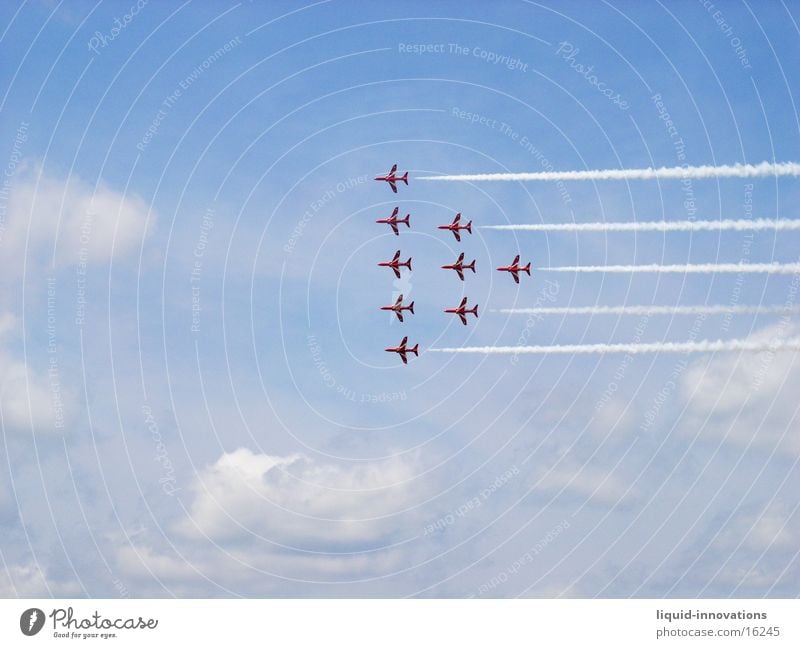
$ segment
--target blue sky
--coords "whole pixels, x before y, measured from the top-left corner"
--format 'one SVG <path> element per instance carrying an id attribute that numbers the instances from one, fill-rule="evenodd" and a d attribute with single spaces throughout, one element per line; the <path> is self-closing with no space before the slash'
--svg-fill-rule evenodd
<path id="1" fill-rule="evenodd" d="M 797 334 L 793 317 L 552 317 L 533 319 L 491 311 L 511 307 L 590 305 L 795 304 L 798 281 L 792 275 L 557 274 L 538 269 L 561 265 L 797 261 L 795 233 L 540 233 L 479 230 L 480 224 L 799 217 L 796 178 L 538 183 L 442 183 L 414 181 L 423 175 L 797 161 L 798 11 L 789 3 L 476 3 L 58 2 L 45 0 L 0 7 L 0 129 L 7 191 L 0 196 L 3 287 L 0 308 L 2 467 L 0 471 L 0 592 L 5 596 L 390 596 L 460 597 L 797 596 L 800 531 L 796 389 L 800 381 L 796 354 L 482 356 L 427 353 L 430 347 L 786 337 Z M 411 178 L 396 196 L 372 178 L 396 162 Z M 519 285 L 493 270 L 519 253 L 534 269 Z M 482 314 L 467 327 L 441 312 L 467 295 Z M 463 283 L 440 267 L 462 251 L 479 269 Z M 460 243 L 436 228 L 458 212 L 476 226 Z M 399 281 L 375 264 L 399 250 L 415 264 Z M 422 352 L 406 366 L 382 350 L 406 335 Z M 403 292 L 417 312 L 401 324 L 379 308 Z M 375 222 L 398 205 L 413 227 L 398 237 Z"/>

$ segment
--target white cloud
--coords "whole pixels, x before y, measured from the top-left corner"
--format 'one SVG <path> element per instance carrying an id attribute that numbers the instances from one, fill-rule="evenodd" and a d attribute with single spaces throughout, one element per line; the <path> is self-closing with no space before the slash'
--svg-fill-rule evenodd
<path id="1" fill-rule="evenodd" d="M 688 402 L 686 430 L 694 434 L 700 431 L 739 445 L 753 444 L 770 449 L 777 447 L 782 451 L 793 454 L 800 452 L 800 422 L 796 395 L 800 387 L 800 354 L 793 352 L 767 352 L 756 354 L 723 354 L 699 360 L 688 368 L 681 381 L 681 393 Z M 757 341 L 798 336 L 800 327 L 794 322 L 783 322 L 764 328 L 748 338 Z"/>
<path id="2" fill-rule="evenodd" d="M 63 423 L 70 408 L 72 399 L 68 389 L 63 386 L 57 373 L 52 376 L 34 371 L 27 363 L 16 358 L 1 346 L 15 333 L 17 320 L 12 313 L 0 313 L 0 415 L 3 427 L 7 429 L 29 429 L 33 426 L 38 431 L 56 431 L 56 423 Z"/>
<path id="3" fill-rule="evenodd" d="M 127 575 L 140 576 L 146 573 L 160 580 L 171 581 L 188 579 L 192 580 L 198 578 L 198 570 L 187 560 L 174 555 L 161 554 L 148 547 L 134 547 L 129 544 L 116 550 L 116 561 L 121 572 Z"/>
<path id="4" fill-rule="evenodd" d="M 21 565 L 12 565 L 0 571 L 0 598 L 39 598 L 52 596 L 65 597 L 79 594 L 81 589 L 78 583 L 57 581 L 46 577 L 38 565 L 30 563 Z"/>
<path id="5" fill-rule="evenodd" d="M 57 178 L 46 173 L 39 164 L 26 163 L 20 166 L 12 186 L 0 244 L 4 256 L 3 269 L 6 275 L 16 275 L 22 271 L 22 258 L 41 255 L 48 265 L 55 248 L 57 265 L 73 265 L 85 260 L 90 263 L 108 261 L 112 256 L 116 259 L 138 249 L 143 239 L 152 232 L 156 215 L 151 212 L 148 226 L 148 204 L 136 194 L 123 194 L 109 187 L 102 180 L 93 185 L 74 175 L 66 179 Z"/>
<path id="6" fill-rule="evenodd" d="M 6 211 L 0 215 L 0 278 L 17 287 L 24 268 L 30 277 L 49 270 L 55 249 L 55 264 L 60 267 L 107 261 L 113 256 L 115 260 L 138 249 L 152 227 L 147 227 L 148 206 L 140 197 L 115 191 L 102 182 L 92 185 L 74 175 L 66 179 L 56 178 L 44 172 L 40 164 L 26 162 L 18 167 L 12 183 Z M 49 374 L 48 369 L 34 370 L 27 358 L 21 360 L 9 349 L 0 347 L 0 411 L 3 427 L 44 430 L 61 424 L 69 412 L 70 390 L 62 384 L 59 372 Z M 0 340 L 21 334 L 17 319 L 12 313 L 1 313 L 0 318 Z M 34 293 L 41 297 L 45 291 Z"/>
<path id="7" fill-rule="evenodd" d="M 322 463 L 300 455 L 275 457 L 241 448 L 222 456 L 200 474 L 192 489 L 194 498 L 190 507 L 190 518 L 179 526 L 187 534 L 204 534 L 216 541 L 237 540 L 257 535 L 280 544 L 308 546 L 335 546 L 379 541 L 400 530 L 416 512 L 403 510 L 411 507 L 421 489 L 415 476 L 419 471 L 416 458 L 399 458 L 378 462 L 360 462 L 349 464 Z"/>
<path id="8" fill-rule="evenodd" d="M 4 427 L 31 429 L 31 425 L 42 430 L 54 429 L 56 419 L 47 378 L 36 374 L 22 363 L 11 358 L 4 353 L 0 353 L 0 411 Z"/>
<path id="9" fill-rule="evenodd" d="M 763 551 L 769 549 L 782 549 L 800 546 L 800 516 L 791 517 L 791 510 L 783 500 L 774 502 L 766 510 L 756 512 L 748 511 L 737 515 L 728 527 L 718 537 L 715 543 L 716 548 L 724 552 L 729 552 L 740 545 L 756 551 Z"/>
<path id="10" fill-rule="evenodd" d="M 594 503 L 608 506 L 621 505 L 631 494 L 626 495 L 627 485 L 618 477 L 608 471 L 596 468 L 588 464 L 581 464 L 571 458 L 566 458 L 551 467 L 542 466 L 530 483 L 534 486 L 536 492 L 545 490 L 554 496 L 563 490 L 569 494 Z"/>
<path id="11" fill-rule="evenodd" d="M 182 543 L 179 547 L 158 549 L 150 546 L 123 547 L 116 549 L 114 563 L 125 584 L 137 596 L 160 596 L 166 591 L 178 596 L 196 596 L 211 584 L 216 592 L 263 596 L 330 596 L 334 592 L 349 595 L 398 595 L 392 583 L 396 583 L 396 572 L 404 572 L 415 560 L 407 547 L 397 547 L 371 552 L 337 554 L 327 553 L 274 552 L 264 545 L 256 546 L 252 544 L 223 548 L 207 545 Z"/>
<path id="12" fill-rule="evenodd" d="M 692 566 L 692 577 L 705 584 L 712 581 L 729 588 L 728 592 L 758 592 L 762 595 L 769 590 L 775 595 L 786 595 L 797 591 L 799 566 L 796 554 L 800 536 L 800 513 L 793 511 L 794 503 L 779 498 L 767 505 L 749 506 L 739 511 L 711 542 L 706 554 L 709 560 L 703 560 Z M 716 531 L 712 522 L 711 530 Z"/>
<path id="13" fill-rule="evenodd" d="M 0 316 L 0 338 L 1 338 L 15 330 L 17 324 L 17 320 L 15 316 L 11 313 L 2 313 Z"/>

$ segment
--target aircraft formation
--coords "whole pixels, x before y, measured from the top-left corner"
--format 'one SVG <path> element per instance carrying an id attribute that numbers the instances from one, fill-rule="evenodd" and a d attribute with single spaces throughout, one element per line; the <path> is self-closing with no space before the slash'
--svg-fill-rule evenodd
<path id="1" fill-rule="evenodd" d="M 457 243 L 461 243 L 463 232 L 472 235 L 472 220 L 462 224 L 462 216 L 459 211 L 450 223 L 437 226 L 437 229 L 451 231 Z M 406 214 L 404 218 L 399 218 L 399 207 L 395 207 L 390 216 L 375 220 L 376 223 L 389 225 L 394 235 L 399 237 L 401 224 L 410 229 L 410 214 Z M 401 267 L 412 271 L 412 256 L 402 262 L 401 250 L 398 249 L 390 260 L 377 262 L 378 266 L 391 268 L 396 278 L 401 279 Z M 458 306 L 444 309 L 444 313 L 457 315 L 464 326 L 468 324 L 467 314 L 478 318 L 478 303 L 468 308 L 468 297 L 464 297 Z M 468 263 L 465 262 L 465 255 L 462 251 L 454 263 L 440 266 L 443 269 L 455 271 L 460 280 L 464 282 L 466 270 L 476 274 L 475 259 Z M 408 171 L 401 176 L 397 174 L 397 164 L 394 164 L 388 174 L 377 176 L 373 180 L 385 182 L 389 185 L 393 193 L 398 193 L 397 184 L 402 183 L 408 186 Z M 404 297 L 401 293 L 393 304 L 379 307 L 381 311 L 392 311 L 400 322 L 404 322 L 403 310 L 412 315 L 415 314 L 413 301 L 405 306 Z M 515 283 L 519 284 L 519 274 L 523 272 L 530 276 L 530 261 L 524 266 L 520 266 L 520 255 L 516 255 L 511 264 L 497 268 L 498 271 L 508 272 L 513 278 Z M 385 348 L 386 352 L 397 353 L 405 365 L 408 361 L 407 355 L 411 353 L 418 357 L 418 343 L 412 347 L 408 346 L 408 337 L 404 336 L 398 346 Z"/>

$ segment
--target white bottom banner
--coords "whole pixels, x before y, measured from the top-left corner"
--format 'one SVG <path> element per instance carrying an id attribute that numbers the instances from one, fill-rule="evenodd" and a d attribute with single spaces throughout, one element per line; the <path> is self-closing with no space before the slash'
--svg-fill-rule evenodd
<path id="1" fill-rule="evenodd" d="M 49 600 L 0 600 L 0 646 L 89 645 L 128 646 L 166 646 L 209 645 L 224 642 L 226 646 L 378 646 L 382 647 L 429 646 L 630 646 L 800 646 L 800 603 L 796 600 L 753 599 L 741 600 L 554 600 L 531 599 L 497 600 L 207 600 L 137 599 Z"/>

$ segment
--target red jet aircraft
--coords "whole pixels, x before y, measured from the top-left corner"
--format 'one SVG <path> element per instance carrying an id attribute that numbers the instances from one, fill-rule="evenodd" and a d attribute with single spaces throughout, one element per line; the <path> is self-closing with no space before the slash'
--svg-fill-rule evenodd
<path id="1" fill-rule="evenodd" d="M 394 352 L 399 354 L 404 364 L 407 364 L 407 360 L 406 353 L 412 353 L 418 357 L 418 344 L 415 344 L 412 348 L 407 348 L 407 337 L 403 337 L 402 341 L 398 347 L 392 347 L 384 349 L 387 352 Z"/>
<path id="2" fill-rule="evenodd" d="M 472 228 L 471 230 L 472 221 L 470 221 L 464 226 L 460 225 L 461 214 L 457 213 L 452 223 L 448 225 L 442 225 L 438 226 L 438 229 L 448 230 L 452 231 L 457 241 L 459 242 L 461 241 L 461 237 L 458 230 L 465 230 L 472 234 Z"/>
<path id="3" fill-rule="evenodd" d="M 477 319 L 478 315 L 478 307 L 477 303 L 471 310 L 466 308 L 467 301 L 468 297 L 464 297 L 458 307 L 453 309 L 445 309 L 444 313 L 449 313 L 458 314 L 462 322 L 462 324 L 467 325 L 467 321 L 466 314 L 473 313 Z"/>
<path id="4" fill-rule="evenodd" d="M 398 224 L 404 224 L 410 229 L 410 214 L 407 214 L 404 219 L 398 219 L 397 216 L 400 207 L 395 207 L 395 208 L 392 214 L 389 218 L 376 220 L 376 223 L 383 224 L 389 224 L 391 227 L 395 235 L 399 235 Z"/>
<path id="5" fill-rule="evenodd" d="M 526 272 L 530 277 L 530 262 L 524 267 L 519 266 L 519 262 L 520 256 L 516 255 L 511 265 L 497 268 L 498 271 L 505 271 L 511 273 L 517 285 L 519 282 L 518 272 Z"/>
<path id="6" fill-rule="evenodd" d="M 376 264 L 379 266 L 392 268 L 398 280 L 401 276 L 399 268 L 402 267 L 407 267 L 410 271 L 412 270 L 411 263 L 412 260 L 411 257 L 404 263 L 400 262 L 400 250 L 398 250 L 391 261 L 378 262 L 380 263 Z"/>
<path id="7" fill-rule="evenodd" d="M 404 320 L 402 313 L 403 310 L 408 310 L 412 314 L 414 314 L 414 304 L 413 300 L 408 306 L 403 306 L 403 296 L 401 293 L 394 305 L 380 307 L 381 310 L 392 311 L 396 314 L 399 321 L 403 322 Z"/>
<path id="8" fill-rule="evenodd" d="M 463 271 L 469 269 L 475 273 L 475 259 L 469 264 L 463 264 L 464 256 L 463 251 L 459 256 L 457 260 L 454 264 L 444 265 L 440 268 L 447 269 L 451 269 L 456 271 L 460 279 L 464 282 L 464 276 Z"/>
<path id="9" fill-rule="evenodd" d="M 396 182 L 403 182 L 408 186 L 408 171 L 402 176 L 396 176 L 397 164 L 394 164 L 389 173 L 383 176 L 378 176 L 373 179 L 377 181 L 384 181 L 388 183 L 394 193 L 397 193 Z"/>

